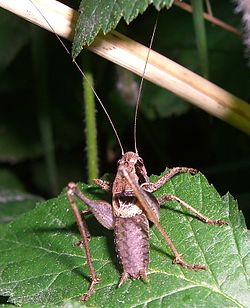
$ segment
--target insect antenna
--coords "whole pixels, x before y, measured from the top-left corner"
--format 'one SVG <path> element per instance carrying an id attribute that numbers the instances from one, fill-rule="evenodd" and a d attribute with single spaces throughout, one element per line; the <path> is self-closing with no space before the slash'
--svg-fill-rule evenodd
<path id="1" fill-rule="evenodd" d="M 121 154 L 124 155 L 124 150 L 120 139 L 117 131 L 111 118 L 102 101 L 95 90 L 86 76 L 84 72 L 79 65 L 76 60 L 72 57 L 70 52 L 58 34 L 57 34 L 49 21 L 44 15 L 37 5 L 31 0 L 28 1 L 36 8 L 36 9 L 41 15 L 42 17 L 46 22 L 50 28 L 52 32 L 57 38 L 66 52 L 72 60 L 72 61 L 79 71 L 93 92 L 96 98 L 103 110 L 113 130 L 116 137 L 121 150 Z"/>
<path id="2" fill-rule="evenodd" d="M 137 123 L 139 106 L 143 84 L 144 82 L 144 78 L 148 62 L 149 56 L 151 51 L 154 38 L 156 31 L 157 26 L 158 22 L 159 14 L 158 12 L 157 17 L 154 26 L 153 31 L 151 37 L 150 44 L 148 50 L 146 59 L 144 67 L 143 72 L 140 83 L 138 94 L 136 102 L 134 120 L 134 143 L 135 153 L 138 154 L 137 143 Z"/>

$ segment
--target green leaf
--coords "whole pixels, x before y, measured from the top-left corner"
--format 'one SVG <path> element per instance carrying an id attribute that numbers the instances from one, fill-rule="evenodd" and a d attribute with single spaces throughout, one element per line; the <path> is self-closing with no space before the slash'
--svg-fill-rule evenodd
<path id="1" fill-rule="evenodd" d="M 0 171 L 0 188 L 6 188 L 17 189 L 22 191 L 24 190 L 24 186 L 23 185 L 19 179 L 14 172 L 11 171 L 6 168 L 1 168 Z"/>
<path id="2" fill-rule="evenodd" d="M 94 0 L 82 0 L 79 7 L 80 15 L 78 19 L 75 31 L 75 35 L 72 50 L 72 55 L 75 59 L 82 49 L 82 45 L 90 45 L 100 30 L 105 34 L 116 27 L 121 18 L 123 17 L 127 24 L 137 17 L 139 13 L 143 13 L 151 3 L 159 10 L 165 6 L 169 8 L 172 4 L 174 0 L 139 0 L 132 2 L 124 0 Z"/>
<path id="3" fill-rule="evenodd" d="M 102 282 L 96 286 L 96 291 L 85 305 L 99 307 L 136 307 L 151 304 L 156 306 L 187 307 L 247 307 L 250 301 L 249 282 L 250 259 L 249 248 L 249 233 L 246 228 L 242 214 L 238 211 L 237 204 L 229 194 L 221 198 L 215 189 L 207 181 L 203 175 L 192 176 L 188 174 L 180 174 L 167 183 L 156 194 L 175 194 L 212 219 L 225 219 L 230 224 L 219 227 L 207 225 L 195 218 L 173 201 L 162 206 L 160 222 L 185 260 L 190 263 L 208 264 L 208 270 L 196 272 L 172 264 L 172 253 L 157 229 L 153 225 L 150 231 L 150 263 L 148 271 L 149 283 L 138 280 L 134 281 L 128 280 L 118 290 L 117 285 L 121 272 L 115 254 L 112 231 L 108 231 L 99 225 L 93 217 L 89 217 L 88 223 L 92 237 L 90 247 L 95 269 Z M 0 266 L 1 270 L 0 279 L 0 295 L 10 296 L 9 301 L 16 304 L 35 303 L 46 305 L 58 305 L 69 300 L 78 299 L 87 289 L 89 284 L 89 273 L 82 248 L 74 246 L 80 237 L 64 191 L 56 198 L 40 204 L 33 210 L 21 216 L 1 230 L 0 241 Z M 96 199 L 103 198 L 103 192 L 98 188 L 81 184 L 80 187 L 84 193 Z M 79 203 L 80 209 L 85 207 Z"/>
<path id="4" fill-rule="evenodd" d="M 0 223 L 8 223 L 21 214 L 30 210 L 34 208 L 36 203 L 36 202 L 41 201 L 41 198 L 37 196 L 26 193 L 19 190 L 9 189 L 5 189 L 7 188 L 0 187 Z"/>

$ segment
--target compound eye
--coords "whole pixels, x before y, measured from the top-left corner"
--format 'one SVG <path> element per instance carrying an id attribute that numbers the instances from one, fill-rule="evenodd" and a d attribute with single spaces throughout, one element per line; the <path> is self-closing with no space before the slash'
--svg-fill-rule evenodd
<path id="1" fill-rule="evenodd" d="M 144 159 L 140 158 L 139 157 L 138 162 L 141 166 L 142 165 L 144 164 L 143 160 Z"/>

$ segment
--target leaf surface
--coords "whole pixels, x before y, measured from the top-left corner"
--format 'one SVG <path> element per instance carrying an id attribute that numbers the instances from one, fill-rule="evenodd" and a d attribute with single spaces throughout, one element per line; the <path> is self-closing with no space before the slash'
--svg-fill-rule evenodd
<path id="1" fill-rule="evenodd" d="M 125 307 L 137 307 L 151 305 L 175 307 L 185 306 L 228 307 L 247 307 L 250 301 L 249 282 L 249 247 L 249 233 L 246 228 L 242 214 L 238 211 L 237 204 L 229 194 L 221 198 L 217 192 L 201 174 L 194 176 L 187 174 L 182 174 L 175 177 L 157 192 L 157 195 L 168 194 L 175 194 L 212 219 L 225 219 L 230 225 L 220 227 L 207 225 L 195 218 L 175 202 L 169 202 L 162 206 L 160 220 L 162 225 L 185 260 L 190 263 L 208 264 L 208 270 L 196 272 L 172 264 L 172 253 L 156 228 L 152 226 L 150 232 L 150 263 L 148 271 L 149 283 L 138 280 L 134 281 L 128 280 L 118 290 L 117 285 L 121 272 L 116 258 L 112 232 L 103 229 L 92 216 L 87 221 L 92 237 L 90 243 L 90 248 L 96 272 L 101 278 L 101 282 L 96 287 L 96 291 L 86 304 L 87 306 L 106 307 L 117 307 L 121 305 Z M 89 283 L 89 272 L 86 265 L 86 261 L 82 248 L 74 246 L 80 238 L 64 191 L 59 197 L 40 204 L 33 210 L 19 217 L 13 222 L 1 229 L 0 242 L 0 295 L 10 296 L 9 301 L 16 304 L 35 303 L 46 305 L 59 305 L 70 300 L 71 304 L 76 300 L 87 290 Z M 82 191 L 89 196 L 96 199 L 103 198 L 103 192 L 92 186 L 80 184 Z M 85 208 L 80 203 L 78 207 Z"/>
<path id="2" fill-rule="evenodd" d="M 105 34 L 116 27 L 118 23 L 121 19 L 123 17 L 127 24 L 137 17 L 139 13 L 143 13 L 152 2 L 157 9 L 163 8 L 164 6 L 169 8 L 172 4 L 174 0 L 138 0 L 134 1 L 118 0 L 82 0 L 79 7 L 80 15 L 78 19 L 75 31 L 75 36 L 73 44 L 72 54 L 75 59 L 82 49 L 82 45 L 90 45 L 100 30 Z"/>
<path id="3" fill-rule="evenodd" d="M 0 186 L 0 223 L 6 223 L 11 221 L 19 215 L 34 208 L 37 202 L 43 200 L 40 197 L 23 192 L 23 191 L 11 189 L 7 189 Z"/>

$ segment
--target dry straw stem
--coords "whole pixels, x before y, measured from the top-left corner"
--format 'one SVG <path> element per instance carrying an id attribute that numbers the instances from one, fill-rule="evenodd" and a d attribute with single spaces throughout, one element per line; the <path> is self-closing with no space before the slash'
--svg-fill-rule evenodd
<path id="1" fill-rule="evenodd" d="M 146 79 L 172 92 L 200 108 L 234 126 L 246 133 L 250 135 L 250 106 L 244 101 L 203 78 L 169 59 L 153 51 L 151 51 L 145 75 Z M 124 67 L 137 74 L 142 75 L 148 48 L 134 41 L 115 31 L 112 31 L 106 35 L 98 35 L 94 42 L 87 48 L 99 55 L 119 65 Z M 32 0 L 39 8 L 42 13 L 49 22 L 57 34 L 72 41 L 75 24 L 78 16 L 77 12 L 59 2 L 52 0 Z M 30 0 L 0 0 L 0 6 L 50 31 L 52 31 L 46 21 L 32 4 Z"/>

